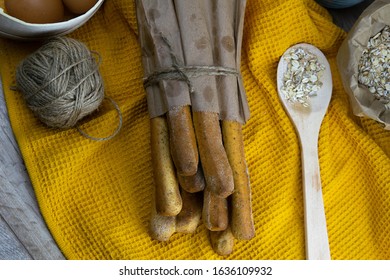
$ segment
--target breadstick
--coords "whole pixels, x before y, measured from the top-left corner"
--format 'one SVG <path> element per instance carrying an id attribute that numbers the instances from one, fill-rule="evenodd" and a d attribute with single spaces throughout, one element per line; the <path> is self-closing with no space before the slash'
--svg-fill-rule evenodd
<path id="1" fill-rule="evenodd" d="M 172 157 L 178 174 L 182 176 L 192 176 L 197 172 L 198 162 L 198 152 L 195 134 L 192 121 L 190 106 L 184 106 L 170 110 L 167 114 L 167 118 L 170 137 L 170 147 Z"/>
<path id="2" fill-rule="evenodd" d="M 168 128 L 167 123 L 164 117 L 155 117 L 150 120 L 151 134 L 151 147 L 153 171 L 155 186 L 155 195 L 156 211 L 159 215 L 168 216 L 175 216 L 181 211 L 182 203 L 180 194 L 178 181 L 176 177 L 176 173 L 172 159 L 171 160 L 169 141 Z"/>
<path id="3" fill-rule="evenodd" d="M 203 204 L 202 216 L 203 222 L 207 228 L 211 231 L 221 231 L 226 229 L 228 225 L 228 205 L 227 198 L 225 198 L 218 196 L 207 188 L 209 187 L 207 185 L 203 193 L 204 197 Z"/>
<path id="4" fill-rule="evenodd" d="M 205 181 L 203 172 L 201 164 L 199 164 L 198 167 L 196 174 L 191 176 L 182 176 L 178 174 L 178 178 L 180 186 L 186 191 L 192 193 L 203 191 L 205 187 Z"/>
<path id="5" fill-rule="evenodd" d="M 176 232 L 185 233 L 194 233 L 201 221 L 202 211 L 202 192 L 192 193 L 188 192 L 181 188 L 181 194 L 183 205 L 181 212 L 176 216 Z"/>
<path id="6" fill-rule="evenodd" d="M 248 240 L 254 237 L 255 233 L 251 200 L 251 193 L 249 177 L 245 157 L 242 130 L 242 126 L 240 123 L 233 121 L 222 121 L 222 130 L 225 148 L 231 166 L 233 170 L 235 189 L 232 195 L 231 206 L 231 226 L 234 237 L 240 240 Z"/>
<path id="7" fill-rule="evenodd" d="M 175 233 L 176 227 L 176 217 L 174 216 L 165 216 L 159 215 L 156 211 L 155 206 L 153 203 L 151 218 L 149 226 L 149 233 L 152 239 L 154 239 L 160 241 L 168 241 L 173 234 Z"/>
<path id="8" fill-rule="evenodd" d="M 226 256 L 232 253 L 233 252 L 234 244 L 234 237 L 231 230 L 230 225 L 226 230 L 222 231 L 209 231 L 209 233 L 211 245 L 214 251 L 218 254 L 222 256 Z"/>
<path id="9" fill-rule="evenodd" d="M 207 188 L 212 192 L 221 197 L 227 197 L 233 192 L 234 188 L 233 174 L 222 142 L 222 135 L 219 121 L 219 117 L 217 113 L 203 112 L 193 112 L 193 119 L 200 157 L 206 182 Z"/>

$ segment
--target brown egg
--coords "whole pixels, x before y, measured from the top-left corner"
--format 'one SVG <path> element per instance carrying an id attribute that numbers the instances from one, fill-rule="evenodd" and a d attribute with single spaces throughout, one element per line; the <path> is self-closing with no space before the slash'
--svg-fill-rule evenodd
<path id="1" fill-rule="evenodd" d="M 86 12 L 94 6 L 97 2 L 97 0 L 62 0 L 67 9 L 73 13 L 78 14 L 82 14 Z"/>
<path id="2" fill-rule="evenodd" d="M 62 21 L 64 16 L 64 8 L 62 0 L 4 0 L 5 8 L 6 13 L 12 16 L 29 23 L 53 23 Z"/>

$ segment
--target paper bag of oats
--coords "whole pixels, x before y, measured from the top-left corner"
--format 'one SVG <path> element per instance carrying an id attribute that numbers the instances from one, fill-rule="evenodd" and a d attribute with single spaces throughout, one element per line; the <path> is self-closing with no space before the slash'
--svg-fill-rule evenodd
<path id="1" fill-rule="evenodd" d="M 384 125 L 384 129 L 390 129 L 390 75 L 389 71 L 390 57 L 390 0 L 377 0 L 372 3 L 360 16 L 339 49 L 337 57 L 337 63 L 342 79 L 343 85 L 350 97 L 353 113 L 358 116 L 371 118 Z"/>
<path id="2" fill-rule="evenodd" d="M 151 237 L 166 242 L 174 232 L 194 233 L 201 219 L 209 231 L 211 244 L 217 253 L 225 255 L 232 251 L 233 238 L 250 240 L 254 235 L 254 226 L 251 208 L 251 194 L 248 171 L 246 166 L 241 128 L 249 117 L 249 109 L 240 73 L 241 48 L 244 14 L 246 0 L 171 0 L 167 1 L 151 0 L 136 0 L 138 26 L 144 72 L 144 82 L 150 118 L 152 159 L 155 183 L 155 203 L 151 220 Z"/>

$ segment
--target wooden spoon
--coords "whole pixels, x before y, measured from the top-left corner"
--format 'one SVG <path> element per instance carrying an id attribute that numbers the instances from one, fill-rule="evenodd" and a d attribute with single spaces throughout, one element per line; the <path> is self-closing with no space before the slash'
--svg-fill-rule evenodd
<path id="1" fill-rule="evenodd" d="M 279 97 L 285 109 L 294 125 L 299 137 L 301 147 L 303 184 L 304 206 L 306 249 L 306 259 L 331 259 L 328 238 L 325 213 L 322 192 L 318 154 L 318 140 L 321 124 L 328 107 L 331 98 L 332 90 L 332 78 L 329 64 L 323 53 L 317 48 L 309 44 L 302 43 L 292 46 L 283 54 L 278 65 L 277 74 L 277 84 Z M 316 96 L 309 96 L 309 106 L 305 107 L 300 103 L 292 102 L 285 97 L 281 90 L 283 83 L 283 76 L 287 69 L 287 62 L 285 56 L 289 53 L 292 48 L 300 48 L 316 56 L 319 62 L 326 67 L 320 79 L 323 84 L 318 91 Z"/>

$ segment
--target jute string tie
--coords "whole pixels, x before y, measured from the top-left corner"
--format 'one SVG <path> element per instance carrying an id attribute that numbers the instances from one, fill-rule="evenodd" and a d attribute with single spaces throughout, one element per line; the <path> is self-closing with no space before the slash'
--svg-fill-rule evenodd
<path id="1" fill-rule="evenodd" d="M 173 50 L 172 46 L 167 38 L 160 32 L 160 36 L 162 40 L 168 47 L 172 63 L 171 67 L 166 68 L 155 71 L 150 74 L 145 78 L 143 84 L 145 89 L 146 88 L 164 80 L 169 80 L 186 81 L 190 93 L 194 93 L 195 91 L 190 78 L 194 78 L 207 75 L 208 76 L 234 76 L 239 77 L 239 73 L 236 69 L 227 67 L 219 66 L 205 66 L 201 65 L 187 66 L 183 66 L 183 63 L 179 62 L 176 55 Z"/>

